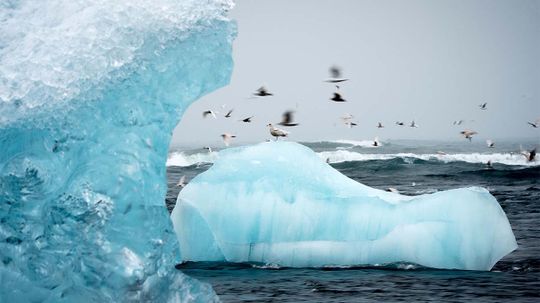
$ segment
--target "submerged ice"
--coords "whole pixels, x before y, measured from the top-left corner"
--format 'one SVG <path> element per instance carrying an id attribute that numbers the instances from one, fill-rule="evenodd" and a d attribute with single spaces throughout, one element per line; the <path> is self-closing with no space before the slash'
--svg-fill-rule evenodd
<path id="1" fill-rule="evenodd" d="M 187 106 L 201 96 L 227 83 L 232 69 L 231 44 L 236 29 L 225 17 L 232 4 L 230 0 L 190 1 L 163 0 L 149 1 L 39 1 L 24 0 L 0 3 L 0 302 L 143 302 L 218 301 L 210 286 L 188 278 L 173 267 L 178 262 L 178 244 L 164 202 L 166 190 L 166 160 L 171 133 Z"/>
<path id="2" fill-rule="evenodd" d="M 325 163 L 311 149 L 295 143 L 268 142 L 249 147 L 224 150 L 211 168 L 194 179 L 181 191 L 171 216 L 181 249 L 181 260 L 186 261 L 218 261 L 263 263 L 295 267 L 313 267 L 382 264 L 401 262 L 414 263 L 428 267 L 448 269 L 490 270 L 497 261 L 518 247 L 507 217 L 494 197 L 486 189 L 474 187 L 452 190 L 413 197 L 400 195 L 371 188 L 346 177 Z"/>

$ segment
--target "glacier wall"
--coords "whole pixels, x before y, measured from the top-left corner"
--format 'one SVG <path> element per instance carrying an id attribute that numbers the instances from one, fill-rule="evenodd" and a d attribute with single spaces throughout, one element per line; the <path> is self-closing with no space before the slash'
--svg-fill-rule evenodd
<path id="1" fill-rule="evenodd" d="M 171 133 L 187 106 L 199 97 L 228 83 L 232 68 L 231 48 L 236 26 L 225 18 L 233 3 L 229 0 L 191 1 L 156 0 L 152 1 L 57 1 L 37 1 L 23 0 L 0 2 L 0 302 L 149 302 L 218 301 L 211 288 L 182 274 L 174 268 L 178 258 L 178 245 L 164 201 L 166 190 L 166 160 Z"/>
<path id="2" fill-rule="evenodd" d="M 267 142 L 253 146 L 224 150 L 210 169 L 194 178 L 180 193 L 171 216 L 181 249 L 182 261 L 217 261 L 262 263 L 293 267 L 310 267 L 388 264 L 403 262 L 444 269 L 490 270 L 497 261 L 518 247 L 507 217 L 494 197 L 486 189 L 474 187 L 459 189 L 412 197 L 374 189 L 350 179 L 328 165 L 312 150 L 300 144 L 284 142 Z"/>

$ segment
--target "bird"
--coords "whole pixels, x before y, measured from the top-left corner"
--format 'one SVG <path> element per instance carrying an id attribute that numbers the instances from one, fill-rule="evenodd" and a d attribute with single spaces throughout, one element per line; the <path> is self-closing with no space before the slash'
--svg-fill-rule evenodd
<path id="1" fill-rule="evenodd" d="M 282 116 L 282 121 L 279 123 L 277 124 L 284 126 L 291 127 L 299 125 L 298 123 L 294 123 L 294 111 L 289 110 L 289 111 L 284 112 Z"/>
<path id="2" fill-rule="evenodd" d="M 207 146 L 202 148 L 208 150 L 209 153 L 212 153 L 212 148 Z"/>
<path id="3" fill-rule="evenodd" d="M 487 109 L 486 105 L 487 107 L 487 102 L 484 103 L 479 105 L 480 109 L 482 110 L 486 110 Z"/>
<path id="4" fill-rule="evenodd" d="M 372 146 L 377 147 L 381 146 L 380 145 L 379 140 L 378 142 L 378 137 L 375 137 L 374 142 L 373 140 Z"/>
<path id="5" fill-rule="evenodd" d="M 184 188 L 186 184 L 185 183 L 186 175 L 183 175 L 180 179 L 176 185 L 177 187 L 181 187 Z"/>
<path id="6" fill-rule="evenodd" d="M 224 117 L 226 118 L 230 118 L 233 111 L 233 109 L 231 109 L 231 111 L 230 109 Z"/>
<path id="7" fill-rule="evenodd" d="M 275 128 L 271 123 L 267 125 L 270 129 L 270 134 L 275 137 L 276 142 L 277 141 L 279 137 L 284 137 L 288 136 L 289 133 L 287 131 L 277 128 Z"/>
<path id="8" fill-rule="evenodd" d="M 491 169 L 492 168 L 492 164 L 491 160 L 488 160 L 486 164 L 487 168 Z"/>
<path id="9" fill-rule="evenodd" d="M 384 127 L 381 122 L 378 122 L 377 128 L 384 128 Z"/>
<path id="10" fill-rule="evenodd" d="M 333 95 L 333 97 L 329 99 L 336 102 L 346 102 L 345 98 L 344 100 L 340 93 L 336 92 L 334 92 Z"/>
<path id="11" fill-rule="evenodd" d="M 521 152 L 526 158 L 528 162 L 536 161 L 535 160 L 536 152 L 536 148 L 530 151 L 523 151 Z"/>
<path id="12" fill-rule="evenodd" d="M 244 119 L 240 120 L 239 121 L 247 123 L 250 123 L 252 118 L 255 116 L 251 116 Z"/>
<path id="13" fill-rule="evenodd" d="M 324 81 L 326 82 L 333 83 L 337 83 L 346 81 L 349 79 L 342 78 L 341 75 L 341 70 L 340 68 L 336 66 L 332 66 L 329 70 L 330 74 L 330 79 Z"/>
<path id="14" fill-rule="evenodd" d="M 387 192 L 391 192 L 394 193 L 399 194 L 399 191 L 397 189 L 390 187 L 386 189 Z"/>
<path id="15" fill-rule="evenodd" d="M 463 120 L 457 120 L 453 122 L 453 125 L 458 125 L 458 126 L 462 124 L 463 122 Z"/>
<path id="16" fill-rule="evenodd" d="M 495 147 L 495 143 L 491 140 L 487 139 L 489 140 L 486 140 L 486 145 L 487 143 L 488 148 L 493 148 Z"/>
<path id="17" fill-rule="evenodd" d="M 216 116 L 216 113 L 214 111 L 210 110 L 207 110 L 203 112 L 203 118 L 205 118 L 209 115 L 211 115 L 215 120 Z"/>
<path id="18" fill-rule="evenodd" d="M 269 96 L 273 96 L 273 94 L 269 92 L 268 91 L 264 86 L 262 86 L 253 94 L 256 96 L 262 96 L 260 97 Z"/>
<path id="19" fill-rule="evenodd" d="M 415 122 L 414 120 L 413 120 L 410 125 L 411 128 L 417 128 L 418 126 Z"/>
<path id="20" fill-rule="evenodd" d="M 530 122 L 526 122 L 534 128 L 538 128 L 540 123 L 538 122 L 540 121 L 536 121 L 535 123 Z"/>
<path id="21" fill-rule="evenodd" d="M 347 128 L 351 128 L 358 125 L 357 124 L 357 123 L 350 121 L 348 122 L 346 122 L 346 125 L 349 127 Z"/>
<path id="22" fill-rule="evenodd" d="M 228 146 L 229 146 L 230 142 L 232 138 L 236 138 L 236 135 L 234 135 L 227 133 L 225 133 L 221 135 L 222 138 L 225 145 Z"/>
<path id="23" fill-rule="evenodd" d="M 354 127 L 352 126 L 357 126 L 357 123 L 350 121 L 355 117 L 347 112 L 345 115 L 340 118 L 342 119 L 344 124 L 348 126 L 350 128 Z"/>
<path id="24" fill-rule="evenodd" d="M 395 124 L 399 126 L 404 126 L 404 122 L 396 121 Z"/>
<path id="25" fill-rule="evenodd" d="M 472 141 L 472 136 L 478 133 L 475 131 L 467 130 L 463 130 L 465 131 L 461 131 L 460 134 L 461 134 L 467 139 L 470 141 Z"/>

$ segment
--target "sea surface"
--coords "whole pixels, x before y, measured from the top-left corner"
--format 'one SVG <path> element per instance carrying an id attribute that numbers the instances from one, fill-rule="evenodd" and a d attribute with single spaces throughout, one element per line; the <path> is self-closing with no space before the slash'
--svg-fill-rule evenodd
<path id="1" fill-rule="evenodd" d="M 223 302 L 392 302 L 405 301 L 410 302 L 425 301 L 448 302 L 464 301 L 477 302 L 540 302 L 540 159 L 529 164 L 519 150 L 540 147 L 540 139 L 524 142 L 497 142 L 494 148 L 489 148 L 484 144 L 465 141 L 452 143 L 403 141 L 382 142 L 382 146 L 374 148 L 369 141 L 338 141 L 331 142 L 302 143 L 317 152 L 323 161 L 328 161 L 333 167 L 352 179 L 372 187 L 383 189 L 394 188 L 404 195 L 420 195 L 459 187 L 480 186 L 487 188 L 497 199 L 506 213 L 518 242 L 519 248 L 498 262 L 490 272 L 436 270 L 412 264 L 394 264 L 382 267 L 323 268 L 311 269 L 279 268 L 257 264 L 203 263 L 187 263 L 176 266 L 184 273 L 211 284 Z M 217 151 L 209 152 L 199 148 L 189 148 L 170 151 L 167 170 L 169 189 L 166 200 L 168 209 L 172 211 L 180 188 L 175 185 L 182 176 L 186 175 L 186 182 L 208 169 L 219 155 Z M 491 160 L 491 167 L 485 164 Z"/>

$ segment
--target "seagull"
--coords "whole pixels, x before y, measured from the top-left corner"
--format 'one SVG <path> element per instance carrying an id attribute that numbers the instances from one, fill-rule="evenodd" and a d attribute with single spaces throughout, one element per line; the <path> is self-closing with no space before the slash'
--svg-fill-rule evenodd
<path id="1" fill-rule="evenodd" d="M 472 136 L 478 133 L 476 131 L 466 130 L 465 130 L 460 132 L 466 139 L 469 139 L 469 141 L 472 141 Z"/>
<path id="2" fill-rule="evenodd" d="M 203 118 L 205 118 L 209 115 L 211 115 L 215 120 L 216 116 L 216 113 L 214 111 L 210 110 L 207 110 L 203 112 Z"/>
<path id="3" fill-rule="evenodd" d="M 528 162 L 536 161 L 535 160 L 536 152 L 536 148 L 530 151 L 523 151 L 521 152 L 526 158 Z"/>
<path id="4" fill-rule="evenodd" d="M 180 187 L 184 188 L 186 184 L 185 183 L 186 176 L 184 174 L 180 179 L 178 183 L 175 185 L 178 187 Z"/>
<path id="5" fill-rule="evenodd" d="M 482 103 L 484 104 L 480 104 L 479 106 L 481 110 L 486 110 L 487 109 L 486 105 L 487 107 L 487 103 Z"/>
<path id="6" fill-rule="evenodd" d="M 269 92 L 268 91 L 264 86 L 262 86 L 253 94 L 256 96 L 262 96 L 260 97 L 269 96 L 273 96 L 273 94 Z"/>
<path id="7" fill-rule="evenodd" d="M 250 123 L 252 118 L 255 116 L 251 116 L 244 119 L 240 120 L 239 121 L 247 123 Z"/>
<path id="8" fill-rule="evenodd" d="M 357 126 L 357 123 L 350 121 L 355 117 L 352 115 L 348 113 L 341 117 L 342 121 L 343 119 L 344 124 L 348 126 L 350 128 L 354 127 L 352 126 Z"/>
<path id="9" fill-rule="evenodd" d="M 230 109 L 224 117 L 226 118 L 230 118 L 233 111 L 233 109 L 231 109 L 231 111 Z"/>
<path id="10" fill-rule="evenodd" d="M 343 98 L 340 93 L 336 92 L 334 92 L 333 95 L 333 97 L 329 99 L 336 102 L 344 102 L 347 100 L 343 99 Z"/>
<path id="11" fill-rule="evenodd" d="M 404 122 L 396 121 L 395 124 L 399 126 L 404 126 Z"/>
<path id="12" fill-rule="evenodd" d="M 534 128 L 538 128 L 540 123 L 538 122 L 540 121 L 536 121 L 535 123 L 530 122 L 526 122 Z"/>
<path id="13" fill-rule="evenodd" d="M 462 124 L 463 122 L 463 120 L 457 120 L 453 122 L 453 125 L 458 125 L 458 126 Z"/>
<path id="14" fill-rule="evenodd" d="M 271 124 L 266 125 L 270 128 L 270 134 L 275 137 L 276 142 L 277 141 L 279 137 L 284 137 L 288 136 L 289 133 L 288 132 L 278 128 L 276 128 Z"/>
<path id="15" fill-rule="evenodd" d="M 330 79 L 324 81 L 326 82 L 333 83 L 337 83 L 346 81 L 349 79 L 341 78 L 341 70 L 340 68 L 336 66 L 332 66 L 329 70 L 330 74 Z"/>
<path id="16" fill-rule="evenodd" d="M 491 160 L 488 160 L 486 164 L 487 168 L 491 169 L 492 168 L 492 164 Z"/>
<path id="17" fill-rule="evenodd" d="M 418 126 L 415 122 L 414 120 L 413 120 L 410 125 L 410 127 L 415 128 L 419 127 Z"/>
<path id="18" fill-rule="evenodd" d="M 390 187 L 386 189 L 387 192 L 391 192 L 394 193 L 399 194 L 399 191 L 397 189 Z"/>
<path id="19" fill-rule="evenodd" d="M 212 148 L 210 147 L 204 147 L 202 148 L 208 150 L 209 153 L 212 153 Z"/>
<path id="20" fill-rule="evenodd" d="M 279 123 L 277 124 L 284 126 L 291 127 L 299 125 L 298 123 L 294 123 L 294 116 L 293 118 L 294 111 L 287 111 L 283 113 L 282 117 L 282 121 Z"/>
<path id="21" fill-rule="evenodd" d="M 487 139 L 489 140 L 486 140 L 486 143 L 489 148 L 493 148 L 495 147 L 495 143 L 491 140 Z"/>
<path id="22" fill-rule="evenodd" d="M 229 147 L 230 141 L 232 138 L 236 138 L 236 135 L 234 135 L 227 133 L 225 133 L 221 135 L 222 138 L 225 145 Z"/>
<path id="23" fill-rule="evenodd" d="M 378 122 L 377 128 L 384 128 L 384 127 L 381 122 Z"/>
<path id="24" fill-rule="evenodd" d="M 378 140 L 378 137 L 375 137 L 374 142 L 373 140 L 372 146 L 376 147 L 380 146 L 380 144 Z"/>

